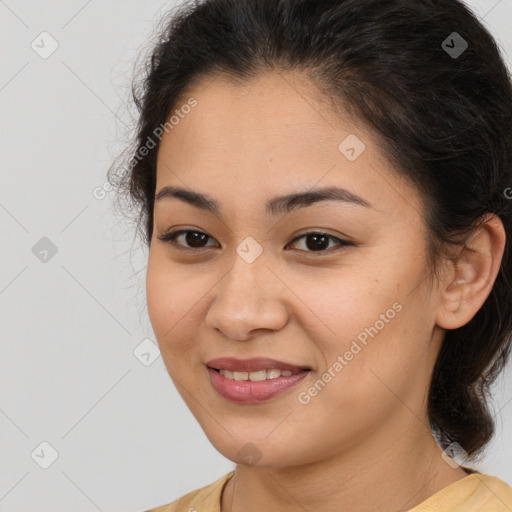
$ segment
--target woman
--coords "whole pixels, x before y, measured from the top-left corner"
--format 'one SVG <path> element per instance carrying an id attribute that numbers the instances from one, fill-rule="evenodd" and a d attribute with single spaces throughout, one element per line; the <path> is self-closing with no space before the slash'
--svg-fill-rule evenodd
<path id="1" fill-rule="evenodd" d="M 148 246 L 147 300 L 150 319 L 169 375 L 214 447 L 237 466 L 212 484 L 150 512 L 211 511 L 227 512 L 280 511 L 511 511 L 512 488 L 496 476 L 479 473 L 470 467 L 494 433 L 494 420 L 486 404 L 489 387 L 503 368 L 511 348 L 512 318 L 512 200 L 512 85 L 494 40 L 475 16 L 458 0 L 211 0 L 184 4 L 172 16 L 148 60 L 147 73 L 134 92 L 140 114 L 137 136 L 128 156 L 129 172 L 111 174 L 112 182 L 138 207 L 141 232 Z"/>

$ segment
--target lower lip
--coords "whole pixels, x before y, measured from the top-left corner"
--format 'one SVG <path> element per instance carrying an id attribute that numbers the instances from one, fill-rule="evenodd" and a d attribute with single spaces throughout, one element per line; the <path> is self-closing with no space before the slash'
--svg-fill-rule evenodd
<path id="1" fill-rule="evenodd" d="M 218 393 L 228 400 L 238 403 L 254 403 L 266 401 L 294 386 L 309 374 L 309 371 L 300 371 L 299 373 L 289 376 L 281 376 L 274 379 L 268 379 L 260 381 L 239 381 L 227 378 L 218 371 L 208 367 L 211 383 Z"/>

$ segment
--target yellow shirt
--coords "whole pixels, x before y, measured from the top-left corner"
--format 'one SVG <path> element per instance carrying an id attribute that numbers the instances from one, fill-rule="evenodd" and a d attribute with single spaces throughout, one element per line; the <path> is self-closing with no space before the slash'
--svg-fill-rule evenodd
<path id="1" fill-rule="evenodd" d="M 512 512 L 512 487 L 496 477 L 486 474 L 474 473 L 449 485 L 407 512 Z M 234 475 L 233 470 L 213 483 L 209 485 L 193 491 L 170 503 L 145 512 L 221 512 L 220 506 L 222 490 L 227 482 Z"/>

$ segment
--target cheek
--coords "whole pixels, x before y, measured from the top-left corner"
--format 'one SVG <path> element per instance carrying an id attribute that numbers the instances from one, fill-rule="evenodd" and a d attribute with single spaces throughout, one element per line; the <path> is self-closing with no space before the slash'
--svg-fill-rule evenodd
<path id="1" fill-rule="evenodd" d="M 148 312 L 154 332 L 160 343 L 162 333 L 172 325 L 172 319 L 175 315 L 173 313 L 175 309 L 173 298 L 175 296 L 172 291 L 174 287 L 165 279 L 159 265 L 150 259 L 146 276 L 146 292 Z"/>
<path id="2" fill-rule="evenodd" d="M 397 414 L 409 414 L 407 410 L 415 410 L 425 394 L 431 368 L 427 352 L 429 344 L 427 330 L 413 321 L 417 316 L 409 305 L 397 301 L 390 303 L 384 302 L 382 307 L 371 310 L 372 314 L 366 314 L 349 320 L 352 335 L 339 336 L 336 344 L 329 344 L 325 351 L 328 356 L 326 369 L 321 372 L 335 375 L 315 399 L 319 408 L 330 408 L 330 404 L 336 404 L 337 410 L 333 413 L 339 422 L 347 421 L 347 416 L 358 425 L 369 425 Z"/>
<path id="3" fill-rule="evenodd" d="M 324 345 L 322 351 L 332 352 L 348 350 L 352 339 L 362 333 L 361 337 L 364 338 L 365 329 L 374 325 L 379 319 L 379 314 L 385 314 L 389 309 L 388 319 L 396 314 L 392 307 L 397 298 L 395 293 L 396 287 L 388 288 L 387 282 L 381 282 L 373 276 L 353 268 L 349 270 L 344 270 L 342 274 L 325 275 L 320 280 L 318 275 L 296 278 L 291 286 L 295 294 L 299 299 L 296 304 L 300 322 L 308 318 L 309 324 L 307 328 L 313 335 L 311 340 L 320 339 Z"/>
<path id="4" fill-rule="evenodd" d="M 180 277 L 179 273 L 169 265 L 162 262 L 162 258 L 150 255 L 148 263 L 146 278 L 146 290 L 148 313 L 153 329 L 158 341 L 159 345 L 164 346 L 176 338 L 176 333 L 184 328 L 187 318 L 187 313 L 194 302 L 193 297 L 189 297 L 192 286 L 186 286 L 186 280 Z"/>
<path id="5" fill-rule="evenodd" d="M 184 371 L 197 361 L 198 341 L 198 330 L 206 314 L 204 304 L 201 300 L 213 285 L 198 278 L 196 274 L 184 272 L 183 268 L 170 262 L 164 255 L 157 254 L 156 252 L 149 257 L 146 278 L 146 289 L 148 313 L 153 330 L 165 364 L 168 370 L 177 375 L 181 375 L 180 380 L 184 379 Z M 185 380 L 190 379 L 188 370 Z"/>
<path id="6" fill-rule="evenodd" d="M 422 347 L 419 342 L 410 343 L 410 335 L 418 341 L 420 328 L 416 321 L 417 334 L 410 332 L 412 310 L 403 303 L 404 299 L 398 295 L 396 281 L 353 275 L 336 286 L 334 278 L 328 286 L 321 287 L 305 282 L 304 289 L 309 284 L 306 304 L 312 310 L 307 313 L 311 323 L 303 327 L 311 333 L 310 338 L 315 344 L 322 359 L 318 377 L 327 382 L 325 387 L 331 389 L 330 393 L 323 390 L 320 394 L 332 394 L 331 399 L 346 401 L 348 407 L 357 407 L 360 400 L 374 400 L 376 395 L 392 395 L 383 383 L 379 382 L 379 376 L 392 387 L 395 382 L 400 387 L 409 370 L 421 356 Z"/>

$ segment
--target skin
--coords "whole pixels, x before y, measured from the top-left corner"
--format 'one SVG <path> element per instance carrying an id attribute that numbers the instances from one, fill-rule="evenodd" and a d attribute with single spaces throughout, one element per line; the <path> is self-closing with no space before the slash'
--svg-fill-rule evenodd
<path id="1" fill-rule="evenodd" d="M 200 80 L 186 92 L 199 102 L 169 133 L 164 133 L 158 153 L 156 190 L 172 185 L 208 194 L 221 203 L 220 217 L 173 198 L 154 204 L 154 228 L 147 268 L 147 299 L 149 316 L 168 371 L 176 387 L 216 450 L 238 465 L 222 496 L 222 512 L 291 511 L 304 510 L 407 511 L 448 485 L 468 476 L 462 469 L 449 466 L 430 431 L 426 409 L 430 376 L 446 330 L 466 325 L 488 297 L 500 266 L 506 237 L 500 220 L 492 215 L 468 243 L 474 252 L 462 251 L 458 266 L 443 261 L 441 279 L 431 282 L 426 257 L 426 231 L 420 194 L 394 171 L 378 147 L 374 136 L 358 119 L 334 111 L 305 77 L 288 73 L 270 73 L 239 86 L 219 75 Z M 221 397 L 211 385 L 205 362 L 222 355 L 243 358 L 266 356 L 314 369 L 297 386 L 261 404 L 234 404 Z M 270 197 L 329 185 L 343 186 L 371 203 L 373 208 L 335 201 L 322 202 L 272 218 L 265 213 L 264 204 Z M 350 347 L 357 335 L 371 326 L 398 301 L 402 308 L 307 405 L 298 401 L 299 392 L 307 391 Z M 190 248 L 184 235 L 173 245 L 156 238 L 171 228 L 201 231 L 209 236 L 198 249 Z M 306 237 L 292 243 L 293 238 L 305 232 L 322 232 L 356 244 L 343 247 L 335 240 L 316 252 Z M 349 161 L 337 148 L 349 134 L 355 134 L 367 147 L 355 161 Z M 264 251 L 250 264 L 237 254 L 236 247 L 250 235 Z M 254 465 L 246 465 L 239 450 L 250 442 L 258 449 L 259 458 Z"/>

